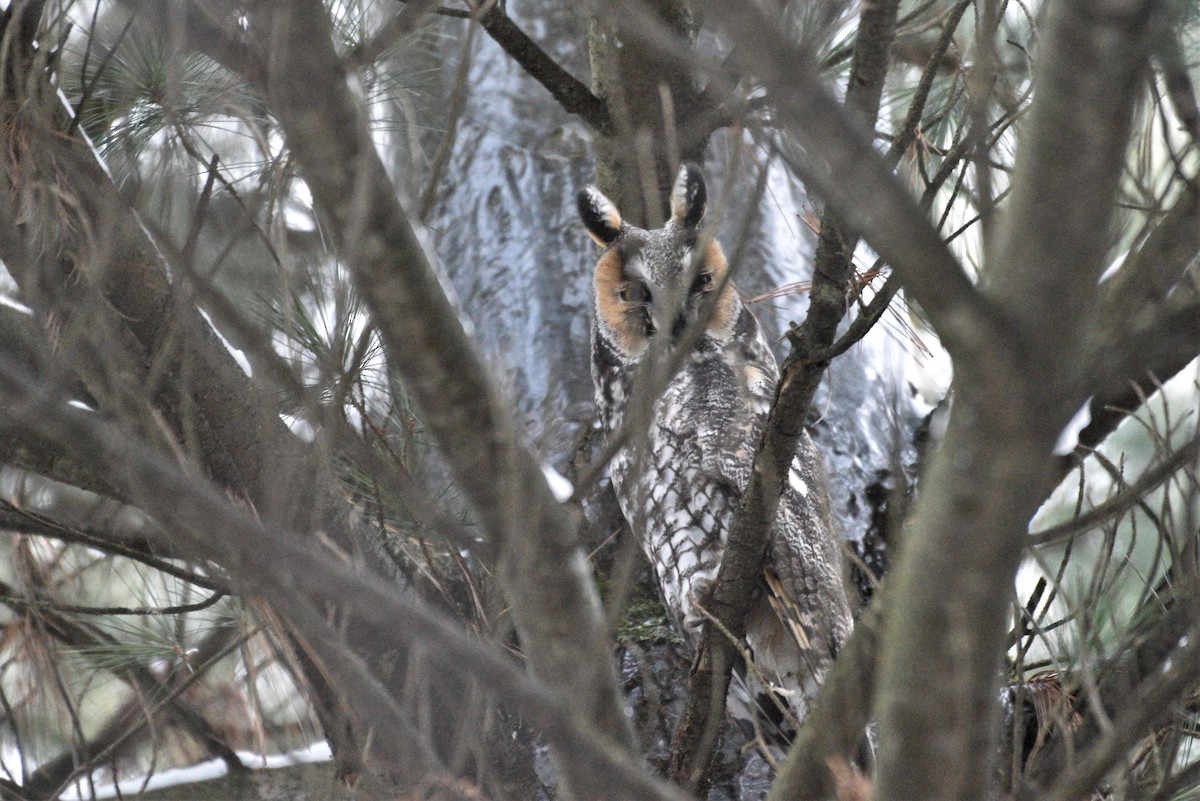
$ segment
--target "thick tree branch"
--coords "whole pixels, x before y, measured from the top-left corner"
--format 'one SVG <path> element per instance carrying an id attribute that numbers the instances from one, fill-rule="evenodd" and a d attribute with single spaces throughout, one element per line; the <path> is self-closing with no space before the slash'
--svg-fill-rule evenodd
<path id="1" fill-rule="evenodd" d="M 1155 3 L 1075 2 L 1047 5 L 1035 95 L 1013 182 L 1013 204 L 987 268 L 989 301 L 1012 323 L 995 344 L 1000 359 L 975 359 L 953 352 L 958 392 L 945 439 L 929 465 L 898 563 L 889 576 L 890 586 L 904 602 L 887 608 L 880 652 L 878 702 L 881 747 L 876 789 L 880 797 L 969 801 L 990 794 L 999 668 L 1006 641 L 1006 616 L 1029 520 L 1057 475 L 1049 456 L 1057 436 L 1086 394 L 1082 367 L 1088 319 L 1096 300 L 1096 280 L 1103 266 L 1106 238 L 1098 235 L 1110 221 L 1133 107 L 1149 57 L 1149 34 Z"/>
<path id="2" fill-rule="evenodd" d="M 1156 383 L 1168 380 L 1200 353 L 1200 266 L 1196 267 L 1200 251 L 1200 205 L 1195 177 L 1184 183 L 1177 201 L 1137 250 L 1111 279 L 1101 285 L 1098 316 L 1093 328 L 1095 344 L 1087 360 L 1091 373 L 1100 378 L 1090 403 L 1091 421 L 1079 435 L 1080 454 L 1099 444 L 1142 399 L 1155 391 Z"/>
<path id="3" fill-rule="evenodd" d="M 1119 332 L 1112 338 L 1121 343 L 1148 317 L 1153 317 L 1159 305 L 1180 281 L 1186 269 L 1200 253 L 1200 178 L 1194 177 L 1182 183 L 1175 203 L 1158 222 L 1138 249 L 1130 254 L 1117 272 L 1100 287 L 1098 330 Z"/>
<path id="4" fill-rule="evenodd" d="M 1122 353 L 1114 354 L 1111 349 L 1103 347 L 1097 350 L 1093 363 L 1102 364 L 1104 359 L 1116 356 L 1115 364 L 1096 369 L 1100 377 L 1109 374 L 1112 366 L 1123 367 L 1126 371 L 1112 374 L 1098 386 L 1090 402 L 1091 422 L 1081 431 L 1076 455 L 1063 459 L 1063 473 L 1113 432 L 1120 423 L 1163 383 L 1173 377 L 1200 355 L 1200 300 L 1186 292 L 1180 292 L 1162 305 L 1153 319 L 1145 320 L 1139 331 L 1119 346 Z M 1119 359 L 1124 354 L 1128 360 Z"/>
<path id="5" fill-rule="evenodd" d="M 268 7 L 252 17 L 251 29 L 269 57 L 264 92 L 321 211 L 352 270 L 356 286 L 372 312 L 390 360 L 425 413 L 424 422 L 437 439 L 458 482 L 474 506 L 482 526 L 503 550 L 499 572 L 534 672 L 564 697 L 573 698 L 597 727 L 616 740 L 630 744 L 630 731 L 619 701 L 601 608 L 572 521 L 550 492 L 537 462 L 519 443 L 519 436 L 438 282 L 430 255 L 400 204 L 374 147 L 361 110 L 348 88 L 345 73 L 333 49 L 329 19 L 320 3 L 308 1 Z M 583 796 L 597 795 L 608 779 L 561 759 L 560 765 L 570 785 Z"/>

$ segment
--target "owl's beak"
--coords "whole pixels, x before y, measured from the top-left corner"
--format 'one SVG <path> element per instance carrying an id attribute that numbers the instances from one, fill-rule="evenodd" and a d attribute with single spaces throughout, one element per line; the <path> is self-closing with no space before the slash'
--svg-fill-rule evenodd
<path id="1" fill-rule="evenodd" d="M 686 317 L 681 313 L 676 318 L 671 328 L 671 333 L 672 343 L 676 342 L 686 329 L 688 324 Z"/>

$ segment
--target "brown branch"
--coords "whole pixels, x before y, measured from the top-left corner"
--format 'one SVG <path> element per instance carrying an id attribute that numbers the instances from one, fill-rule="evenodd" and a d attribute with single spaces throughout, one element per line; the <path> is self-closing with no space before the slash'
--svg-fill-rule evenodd
<path id="1" fill-rule="evenodd" d="M 506 657 L 485 648 L 454 623 L 401 593 L 392 585 L 364 572 L 299 538 L 268 529 L 233 506 L 212 486 L 185 475 L 138 439 L 96 417 L 61 404 L 0 354 L 0 397 L 7 424 L 34 428 L 42 435 L 72 446 L 87 464 L 109 465 L 116 480 L 177 538 L 180 547 L 203 559 L 216 557 L 227 564 L 239 590 L 261 596 L 290 623 L 318 657 L 355 712 L 375 731 L 374 745 L 383 758 L 402 763 L 425 762 L 425 776 L 434 767 L 428 754 L 412 746 L 421 742 L 411 723 L 358 657 L 349 651 L 313 600 L 337 603 L 387 642 L 419 647 L 440 670 L 478 681 L 519 712 L 576 761 L 572 775 L 603 777 L 603 793 L 590 796 L 620 799 L 685 799 L 685 795 L 650 776 L 626 749 L 556 693 L 535 682 Z"/>
<path id="2" fill-rule="evenodd" d="M 1101 286 L 1097 331 L 1116 331 L 1112 339 L 1119 343 L 1124 342 L 1144 320 L 1155 316 L 1159 305 L 1178 284 L 1188 267 L 1200 252 L 1200 179 L 1195 176 L 1181 183 L 1177 200 L 1115 274 Z"/>
<path id="3" fill-rule="evenodd" d="M 496 2 L 480 19 L 480 24 L 493 40 L 524 69 L 526 73 L 544 87 L 568 113 L 576 114 L 599 135 L 606 136 L 612 133 L 612 121 L 607 103 L 564 69 L 513 22 L 504 11 L 503 3 Z"/>
<path id="4" fill-rule="evenodd" d="M 745 634 L 746 618 L 755 595 L 773 530 L 782 488 L 804 434 L 803 422 L 828 362 L 814 362 L 809 354 L 830 347 L 846 308 L 846 293 L 853 270 L 851 257 L 854 245 L 842 241 L 831 211 L 823 219 L 815 265 L 808 314 L 799 331 L 789 335 L 794 349 L 783 364 L 781 379 L 750 476 L 729 534 L 709 608 L 715 613 L 717 622 L 706 621 L 699 649 L 700 656 L 691 675 L 686 708 L 672 747 L 671 773 L 692 787 L 702 783 L 716 740 L 706 735 L 711 720 L 720 719 L 733 665 L 737 660 L 736 644 L 720 634 L 722 627 L 740 638 Z M 894 0 L 864 5 L 846 99 L 869 127 L 877 116 L 890 45 L 894 37 L 899 3 Z"/>
<path id="5" fill-rule="evenodd" d="M 630 744 L 630 731 L 620 703 L 600 605 L 575 534 L 575 523 L 549 492 L 539 464 L 519 442 L 517 432 L 439 284 L 428 253 L 401 205 L 375 150 L 358 102 L 350 93 L 342 65 L 333 49 L 330 20 L 320 3 L 306 1 L 266 7 L 252 17 L 250 28 L 271 56 L 263 90 L 317 203 L 352 272 L 355 284 L 371 310 L 389 358 L 424 413 L 423 421 L 438 441 L 457 480 L 477 512 L 482 527 L 503 551 L 498 572 L 511 603 L 524 647 L 536 674 L 565 697 L 574 698 L 596 726 L 615 740 Z M 607 776 L 585 773 L 565 759 L 559 762 L 566 778 L 586 797 L 607 786 Z M 179 3 L 170 3 L 155 16 L 170 18 Z M 365 690 L 358 700 L 380 701 Z"/>
<path id="6" fill-rule="evenodd" d="M 953 41 L 954 36 L 966 10 L 972 5 L 972 0 L 959 0 L 947 16 L 942 33 L 929 54 L 929 60 L 915 90 L 905 118 L 888 152 L 888 160 L 894 164 L 905 153 L 916 138 L 921 122 L 926 104 L 935 79 L 941 68 L 941 63 Z"/>
<path id="7" fill-rule="evenodd" d="M 484 30 L 527 74 L 547 90 L 566 112 L 577 115 L 597 133 L 605 135 L 611 132 L 612 124 L 607 103 L 596 95 L 584 84 L 568 72 L 506 15 L 503 3 L 492 0 L 481 16 L 477 11 L 467 12 L 448 9 L 431 9 L 431 13 L 477 19 Z M 375 61 L 389 45 L 411 29 L 410 24 L 400 25 L 397 21 L 402 17 L 398 14 L 373 40 L 351 55 L 351 63 L 357 66 Z"/>
<path id="8" fill-rule="evenodd" d="M 1080 434 L 1079 443 L 1082 449 L 1096 447 L 1144 397 L 1155 390 L 1154 382 L 1167 380 L 1189 363 L 1200 350 L 1200 287 L 1186 285 L 1200 274 L 1193 266 L 1200 250 L 1200 191 L 1195 177 L 1184 183 L 1177 201 L 1118 272 L 1102 286 L 1095 329 L 1099 341 L 1089 359 L 1093 373 L 1102 378 L 1091 402 L 1091 422 Z M 1063 471 L 1076 461 L 1068 458 Z"/>
<path id="9" fill-rule="evenodd" d="M 46 611 L 62 614 L 97 616 L 148 616 L 185 614 L 204 610 L 214 605 L 227 596 L 224 592 L 216 591 L 200 602 L 162 607 L 134 607 L 118 606 L 102 607 L 83 605 L 66 604 L 50 600 L 0 593 L 0 602 L 14 609 Z"/>

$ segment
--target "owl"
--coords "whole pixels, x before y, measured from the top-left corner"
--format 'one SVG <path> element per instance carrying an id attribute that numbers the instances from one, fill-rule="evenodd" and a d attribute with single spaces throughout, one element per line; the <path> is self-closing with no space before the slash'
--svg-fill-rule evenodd
<path id="1" fill-rule="evenodd" d="M 591 367 L 602 428 L 625 443 L 608 466 L 621 510 L 652 566 L 664 604 L 676 628 L 695 647 L 739 500 L 745 490 L 778 380 L 778 367 L 758 321 L 728 279 L 729 268 L 719 243 L 699 230 L 707 205 L 706 185 L 698 168 L 687 164 L 680 169 L 670 200 L 671 218 L 662 228 L 647 231 L 624 222 L 616 206 L 592 186 L 579 192 L 577 206 L 588 233 L 603 250 L 594 271 L 594 317 Z M 831 524 L 823 475 L 812 443 L 806 433 L 788 475 L 771 536 L 768 558 L 747 624 L 746 647 L 752 659 L 740 677 L 740 699 L 731 692 L 728 705 L 736 717 L 758 714 L 784 732 L 800 719 L 851 628 L 852 618 L 843 583 L 842 555 Z M 639 415 L 631 402 L 639 382 L 649 382 L 656 396 Z"/>

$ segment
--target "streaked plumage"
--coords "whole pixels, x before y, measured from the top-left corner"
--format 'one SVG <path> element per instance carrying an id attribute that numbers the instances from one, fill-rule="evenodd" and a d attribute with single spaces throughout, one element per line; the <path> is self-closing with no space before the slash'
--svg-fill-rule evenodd
<path id="1" fill-rule="evenodd" d="M 593 187 L 580 192 L 578 208 L 590 235 L 605 249 L 596 266 L 592 368 L 600 420 L 610 435 L 623 427 L 635 380 L 646 380 L 639 368 L 665 345 L 688 339 L 687 332 L 706 302 L 713 305 L 711 318 L 654 404 L 644 439 L 635 438 L 613 458 L 609 471 L 624 515 L 652 564 L 666 608 L 685 637 L 694 644 L 704 618 L 700 610 L 714 581 L 736 508 L 747 483 L 778 378 L 778 367 L 757 321 L 726 277 L 728 267 L 719 244 L 701 235 L 698 227 L 706 207 L 706 188 L 697 167 L 684 166 L 672 194 L 672 217 L 663 228 L 649 231 L 625 224 L 613 204 Z M 744 678 L 761 702 L 760 674 L 799 718 L 851 628 L 851 616 L 842 581 L 842 557 L 829 520 L 828 499 L 816 452 L 806 434 L 782 496 L 761 593 L 748 622 L 747 641 L 755 666 Z"/>

